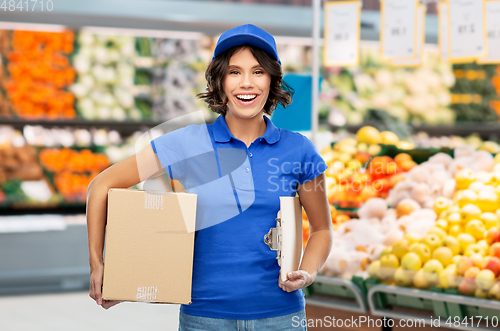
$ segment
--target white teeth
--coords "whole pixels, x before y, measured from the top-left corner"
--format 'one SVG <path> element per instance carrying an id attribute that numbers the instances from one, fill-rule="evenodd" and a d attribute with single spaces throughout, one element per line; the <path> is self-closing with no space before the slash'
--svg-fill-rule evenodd
<path id="1" fill-rule="evenodd" d="M 255 95 L 237 95 L 237 98 L 244 100 L 251 100 L 255 98 L 257 96 Z"/>

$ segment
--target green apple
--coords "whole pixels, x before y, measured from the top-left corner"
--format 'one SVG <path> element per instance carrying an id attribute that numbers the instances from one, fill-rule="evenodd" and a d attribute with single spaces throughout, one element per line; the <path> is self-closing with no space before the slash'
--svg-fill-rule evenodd
<path id="1" fill-rule="evenodd" d="M 473 219 L 478 219 L 482 213 L 481 209 L 477 206 L 473 204 L 468 204 L 466 205 L 460 209 L 461 220 L 463 224 L 464 224 Z"/>
<path id="2" fill-rule="evenodd" d="M 396 270 L 400 265 L 399 263 L 399 259 L 393 254 L 388 254 L 381 257 L 380 262 L 380 268 L 381 278 L 384 279 L 388 279 L 393 277 Z"/>
<path id="3" fill-rule="evenodd" d="M 429 284 L 434 285 L 436 285 L 439 281 L 439 275 L 444 269 L 444 268 L 441 262 L 435 259 L 432 259 L 425 263 L 425 264 L 422 270 L 424 270 L 424 275 Z"/>
<path id="4" fill-rule="evenodd" d="M 459 254 L 460 250 L 460 245 L 458 240 L 454 237 L 449 235 L 444 238 L 442 242 L 443 247 L 447 247 L 452 251 L 453 255 L 455 255 Z"/>
<path id="5" fill-rule="evenodd" d="M 488 294 L 488 298 L 494 300 L 500 300 L 500 283 L 498 282 L 496 282 L 493 287 L 489 290 Z"/>
<path id="6" fill-rule="evenodd" d="M 495 214 L 491 212 L 486 212 L 482 214 L 481 214 L 479 219 L 484 223 L 486 230 L 488 230 L 493 227 L 500 227 L 500 224 L 499 219 L 496 214 Z"/>
<path id="7" fill-rule="evenodd" d="M 410 270 L 403 269 L 402 267 L 398 267 L 394 275 L 394 277 L 395 285 L 400 286 L 411 286 L 413 281 L 413 277 L 415 273 L 414 271 Z"/>
<path id="8" fill-rule="evenodd" d="M 380 258 L 384 256 L 385 255 L 391 254 L 392 248 L 393 247 L 390 246 L 386 247 L 382 250 L 380 254 Z"/>
<path id="9" fill-rule="evenodd" d="M 468 246 L 471 244 L 472 244 L 476 243 L 476 239 L 471 235 L 467 233 L 462 233 L 457 236 L 457 240 L 459 241 L 460 247 L 460 252 L 463 254 Z"/>
<path id="10" fill-rule="evenodd" d="M 412 246 L 411 251 L 412 252 L 416 253 L 420 258 L 422 263 L 424 263 L 430 260 L 432 252 L 431 252 L 430 248 L 426 245 L 421 243 L 417 243 Z"/>
<path id="11" fill-rule="evenodd" d="M 441 228 L 436 226 L 429 230 L 428 234 L 436 234 L 441 240 L 445 237 L 447 236 L 447 232 Z"/>
<path id="12" fill-rule="evenodd" d="M 491 289 L 495 284 L 495 277 L 494 273 L 490 270 L 488 269 L 484 269 L 479 272 L 476 277 L 476 286 L 481 289 L 487 291 Z"/>
<path id="13" fill-rule="evenodd" d="M 381 265 L 380 260 L 378 260 L 371 263 L 368 268 L 368 273 L 370 277 L 375 279 L 380 280 L 381 278 Z"/>
<path id="14" fill-rule="evenodd" d="M 487 299 L 489 291 L 488 290 L 484 290 L 480 288 L 477 288 L 475 291 L 474 296 L 477 298 L 483 299 Z"/>
<path id="15" fill-rule="evenodd" d="M 413 252 L 407 252 L 403 257 L 401 261 L 401 266 L 403 269 L 416 271 L 422 268 L 422 262 L 419 255 Z"/>
<path id="16" fill-rule="evenodd" d="M 405 254 L 409 252 L 410 242 L 410 241 L 404 238 L 400 240 L 399 240 L 393 244 L 392 249 L 392 254 L 396 255 L 396 257 L 400 260 L 402 259 Z"/>
<path id="17" fill-rule="evenodd" d="M 484 226 L 483 222 L 477 219 L 473 219 L 473 220 L 468 221 L 465 226 L 465 232 L 473 236 L 476 240 L 480 240 L 484 238 L 484 234 L 486 230 L 485 226 Z"/>
<path id="18" fill-rule="evenodd" d="M 453 255 L 453 253 L 451 249 L 447 247 L 438 247 L 432 254 L 432 259 L 435 259 L 441 262 L 441 264 L 445 267 L 449 265 L 452 261 Z"/>
<path id="19" fill-rule="evenodd" d="M 466 249 L 464 253 L 464 255 L 470 257 L 475 254 L 478 254 L 485 257 L 486 251 L 483 247 L 478 244 L 470 244 Z"/>
<path id="20" fill-rule="evenodd" d="M 451 265 L 447 267 L 439 274 L 439 283 L 440 287 L 445 289 L 448 288 L 457 288 L 459 284 L 459 278 L 457 274 L 457 270 L 455 265 Z"/>
<path id="21" fill-rule="evenodd" d="M 424 237 L 421 242 L 426 245 L 433 251 L 437 248 L 441 246 L 441 240 L 439 236 L 431 233 L 432 234 L 428 234 L 425 236 Z"/>
<path id="22" fill-rule="evenodd" d="M 429 282 L 426 279 L 424 275 L 424 271 L 423 269 L 419 269 L 414 276 L 413 281 L 415 287 L 423 289 L 429 288 L 430 286 Z"/>

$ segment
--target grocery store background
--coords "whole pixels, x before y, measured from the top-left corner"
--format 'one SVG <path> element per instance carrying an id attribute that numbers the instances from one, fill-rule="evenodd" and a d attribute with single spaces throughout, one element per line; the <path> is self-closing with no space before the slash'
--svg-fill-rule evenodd
<path id="1" fill-rule="evenodd" d="M 272 120 L 311 137 L 311 77 L 313 70 L 313 0 L 184 1 L 140 0 L 38 1 L 34 9 L 27 10 L 22 0 L 0 3 L 0 330 L 89 330 L 103 327 L 112 330 L 177 330 L 178 306 L 124 303 L 105 311 L 88 296 L 89 276 L 85 207 L 87 185 L 99 172 L 136 152 L 135 142 L 144 132 L 164 122 L 201 110 L 209 123 L 216 117 L 195 95 L 206 88 L 204 71 L 211 58 L 218 35 L 230 27 L 252 22 L 275 36 L 286 76 L 296 84 L 296 98 L 291 111 L 305 121 L 290 122 L 279 108 Z M 500 250 L 491 249 L 500 238 L 499 222 L 500 208 L 500 157 L 493 158 L 500 150 L 500 65 L 469 63 L 451 64 L 440 60 L 437 1 L 426 1 L 425 45 L 421 65 L 413 68 L 394 67 L 380 58 L 380 0 L 362 0 L 360 62 L 356 67 L 323 66 L 322 40 L 319 56 L 321 82 L 317 106 L 319 127 L 314 141 L 328 165 L 327 182 L 336 246 L 316 282 L 306 292 L 308 317 L 337 316 L 342 319 L 360 315 L 406 319 L 412 314 L 447 318 L 477 316 L 500 319 L 500 289 L 493 291 L 494 285 L 459 287 L 463 276 L 473 279 L 479 272 L 492 269 L 497 282 L 500 265 L 489 268 L 487 263 L 500 256 Z M 468 234 L 461 239 L 455 255 L 471 256 L 470 274 L 449 267 L 460 263 L 441 254 L 432 257 L 445 271 L 458 279 L 407 281 L 403 273 L 386 276 L 375 268 L 383 264 L 398 266 L 410 249 L 409 245 L 430 234 L 445 246 L 443 238 Z M 323 37 L 325 1 L 321 1 L 320 30 Z M 379 292 L 371 302 L 366 293 L 374 285 Z M 304 245 L 309 234 L 307 218 L 304 214 Z M 169 187 L 169 178 L 160 178 L 155 185 Z M 384 255 L 394 256 L 396 261 L 378 259 Z M 9 2 L 22 5 L 10 11 Z M 410 293 L 409 287 L 422 289 Z"/>

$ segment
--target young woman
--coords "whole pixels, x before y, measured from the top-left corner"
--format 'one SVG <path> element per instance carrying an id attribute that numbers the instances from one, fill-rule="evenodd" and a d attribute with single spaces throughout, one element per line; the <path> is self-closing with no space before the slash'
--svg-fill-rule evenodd
<path id="1" fill-rule="evenodd" d="M 144 150 L 110 167 L 97 176 L 88 187 L 87 214 L 91 275 L 90 296 L 106 310 L 119 302 L 101 300 L 101 289 L 103 274 L 103 251 L 106 220 L 107 191 L 111 188 L 127 188 L 166 171 L 171 178 L 179 180 L 188 192 L 198 193 L 197 220 L 193 267 L 192 292 L 192 305 L 181 305 L 179 330 L 300 330 L 305 321 L 305 300 L 301 289 L 311 284 L 330 252 L 332 241 L 332 226 L 325 185 L 324 171 L 327 167 L 314 146 L 306 137 L 290 131 L 276 128 L 265 114 L 270 115 L 279 103 L 286 107 L 291 101 L 291 94 L 282 79 L 281 65 L 273 36 L 253 25 L 242 25 L 227 31 L 220 37 L 214 52 L 214 58 L 206 70 L 207 92 L 199 95 L 219 117 L 210 125 L 191 125 L 156 138 Z M 270 250 L 262 238 L 275 224 L 275 218 L 280 208 L 279 196 L 295 196 L 297 192 L 309 219 L 310 235 L 299 270 L 289 273 L 287 281 L 280 281 L 276 252 Z"/>

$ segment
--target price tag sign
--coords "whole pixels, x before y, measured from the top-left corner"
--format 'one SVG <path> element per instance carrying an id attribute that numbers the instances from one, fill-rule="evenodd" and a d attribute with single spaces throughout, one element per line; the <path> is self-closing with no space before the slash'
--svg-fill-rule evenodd
<path id="1" fill-rule="evenodd" d="M 487 35 L 486 44 L 487 56 L 477 59 L 477 63 L 482 64 L 491 64 L 500 63 L 500 0 L 485 0 L 486 23 L 486 27 Z"/>
<path id="2" fill-rule="evenodd" d="M 448 0 L 449 12 L 449 58 L 451 63 L 464 63 L 471 62 L 480 57 L 486 55 L 485 39 L 486 39 L 484 23 L 484 7 L 483 0 Z"/>
<path id="3" fill-rule="evenodd" d="M 340 1 L 336 2 L 330 2 L 325 5 L 325 33 L 324 62 L 325 66 L 338 66 L 357 65 L 359 61 L 360 20 L 361 4 L 359 1 Z"/>
<path id="4" fill-rule="evenodd" d="M 418 39 L 417 48 L 417 58 L 410 60 L 394 60 L 391 62 L 392 66 L 397 67 L 414 67 L 422 65 L 422 57 L 423 49 L 425 42 L 425 20 L 426 6 L 420 5 L 418 8 L 417 31 L 417 41 Z"/>
<path id="5" fill-rule="evenodd" d="M 382 51 L 381 56 L 383 60 L 389 60 L 403 59 L 408 60 L 417 58 L 417 16 L 418 0 L 381 0 L 381 21 L 380 36 Z"/>
<path id="6" fill-rule="evenodd" d="M 438 4 L 438 25 L 439 29 L 438 34 L 438 41 L 441 61 L 445 62 L 449 62 L 449 53 L 448 49 L 449 45 L 448 38 L 448 25 L 449 27 L 448 18 L 448 5 L 445 1 Z"/>

